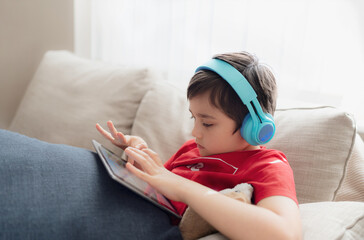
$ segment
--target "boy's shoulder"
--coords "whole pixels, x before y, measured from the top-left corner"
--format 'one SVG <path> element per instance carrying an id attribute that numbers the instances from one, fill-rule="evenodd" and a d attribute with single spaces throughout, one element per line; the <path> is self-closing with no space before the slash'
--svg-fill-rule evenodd
<path id="1" fill-rule="evenodd" d="M 239 151 L 227 153 L 219 154 L 210 157 L 215 157 L 223 160 L 230 164 L 234 165 L 240 169 L 256 169 L 254 170 L 269 168 L 275 168 L 279 169 L 289 167 L 289 164 L 286 157 L 284 153 L 278 150 L 274 149 L 267 149 L 266 147 L 262 146 L 260 149 L 244 151 Z M 283 163 L 281 164 L 274 164 L 276 163 Z"/>
<path id="2" fill-rule="evenodd" d="M 281 158 L 286 159 L 286 157 L 284 153 L 279 150 L 273 149 L 269 149 L 264 146 L 260 146 L 260 148 L 259 149 L 251 150 L 245 150 L 232 152 L 219 154 L 215 155 L 217 156 L 224 157 L 222 156 L 234 157 L 238 158 L 245 157 L 243 158 L 252 157 L 257 159 L 276 158 Z"/>
<path id="3" fill-rule="evenodd" d="M 243 158 L 247 162 L 251 162 L 255 165 L 257 163 L 266 164 L 277 161 L 281 161 L 285 163 L 288 161 L 284 153 L 278 150 L 274 149 L 269 149 L 264 146 L 260 146 L 260 148 L 255 150 L 242 151 L 238 151 L 226 153 L 217 154 L 208 156 L 207 158 L 218 158 L 224 160 L 228 162 L 233 162 L 237 161 L 240 162 Z M 201 158 L 198 150 L 197 145 L 194 139 L 190 139 L 184 143 L 176 153 L 170 158 L 168 162 L 171 163 L 178 159 L 184 158 L 182 160 L 191 159 L 196 159 Z"/>

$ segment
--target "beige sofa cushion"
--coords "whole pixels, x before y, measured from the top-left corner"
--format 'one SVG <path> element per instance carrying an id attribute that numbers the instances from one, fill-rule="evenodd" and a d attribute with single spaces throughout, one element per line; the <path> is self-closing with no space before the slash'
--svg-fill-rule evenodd
<path id="1" fill-rule="evenodd" d="M 364 202 L 321 202 L 319 203 L 300 204 L 300 209 L 302 224 L 302 228 L 305 240 L 324 240 L 339 239 L 343 240 L 360 239 L 364 239 Z"/>
<path id="2" fill-rule="evenodd" d="M 338 239 L 343 240 L 364 239 L 364 202 L 321 202 L 319 203 L 315 203 L 301 204 L 300 207 L 303 235 L 303 240 L 329 240 Z M 227 238 L 220 233 L 216 233 L 199 239 L 200 240 L 227 240 Z"/>
<path id="3" fill-rule="evenodd" d="M 344 112 L 334 108 L 328 107 L 321 107 L 317 108 L 303 108 L 278 110 L 275 115 L 276 127 L 276 134 L 273 140 L 267 144 L 267 147 L 278 149 L 285 153 L 293 169 L 296 183 L 297 196 L 300 203 L 316 202 L 321 201 L 330 201 L 334 200 L 336 194 L 344 178 L 344 171 L 351 155 L 356 134 L 355 127 L 355 122 L 352 117 Z"/>
<path id="4" fill-rule="evenodd" d="M 185 141 L 192 138 L 191 132 L 193 124 L 189 110 L 189 106 L 185 92 L 166 82 L 161 81 L 154 84 L 144 97 L 137 112 L 135 121 L 132 130 L 132 134 L 135 135 L 140 136 L 147 141 L 149 147 L 158 153 L 163 161 L 167 161 L 179 148 Z"/>
<path id="5" fill-rule="evenodd" d="M 54 143 L 62 143 L 85 148 L 92 149 L 91 139 L 99 140 L 112 149 L 117 149 L 110 145 L 99 134 L 94 127 L 97 122 L 106 127 L 106 120 L 113 120 L 117 128 L 126 134 L 130 134 L 137 109 L 142 98 L 156 77 L 153 73 L 144 68 L 133 68 L 125 66 L 116 66 L 80 58 L 67 51 L 49 51 L 44 57 L 23 98 L 9 129 L 42 140 Z"/>
<path id="6" fill-rule="evenodd" d="M 360 201 L 364 202 L 364 143 L 360 136 L 356 134 L 355 143 L 353 147 L 351 155 L 348 161 L 346 166 L 344 178 L 338 190 L 334 200 L 337 201 Z"/>

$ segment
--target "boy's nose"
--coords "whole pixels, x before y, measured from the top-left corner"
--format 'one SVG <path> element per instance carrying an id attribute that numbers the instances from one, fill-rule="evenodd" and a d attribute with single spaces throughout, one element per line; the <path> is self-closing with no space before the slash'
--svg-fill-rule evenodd
<path id="1" fill-rule="evenodd" d="M 201 134 L 197 126 L 195 125 L 197 124 L 195 124 L 192 130 L 192 136 L 196 138 L 201 138 Z"/>

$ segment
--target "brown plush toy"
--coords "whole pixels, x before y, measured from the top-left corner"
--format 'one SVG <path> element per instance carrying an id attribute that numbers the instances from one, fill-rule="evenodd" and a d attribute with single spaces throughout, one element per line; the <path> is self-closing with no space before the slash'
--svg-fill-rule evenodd
<path id="1" fill-rule="evenodd" d="M 182 236 L 184 240 L 192 240 L 200 238 L 216 232 L 217 230 L 196 213 L 194 210 L 188 207 L 186 211 L 183 216 L 179 226 Z M 253 187 L 250 184 L 244 183 L 236 185 L 233 189 L 225 189 L 219 192 L 232 198 L 236 199 L 245 203 L 251 203 L 251 199 L 253 191 Z"/>

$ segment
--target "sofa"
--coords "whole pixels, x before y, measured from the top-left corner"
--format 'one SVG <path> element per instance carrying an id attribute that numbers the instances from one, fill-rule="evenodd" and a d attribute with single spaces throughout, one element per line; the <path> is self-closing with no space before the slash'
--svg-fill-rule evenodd
<path id="1" fill-rule="evenodd" d="M 117 128 L 124 133 L 140 136 L 146 140 L 150 148 L 157 152 L 165 162 L 186 140 L 191 139 L 192 122 L 184 89 L 180 89 L 168 82 L 160 72 L 145 67 L 117 65 L 81 58 L 68 51 L 49 51 L 44 56 L 26 91 L 8 130 L 51 143 L 71 145 L 93 151 L 91 140 L 95 139 L 112 150 L 120 154 L 120 150 L 106 141 L 95 129 L 96 122 L 106 127 L 106 121 L 112 120 Z M 276 134 L 272 141 L 267 144 L 267 148 L 275 148 L 285 153 L 294 173 L 303 229 L 303 239 L 309 240 L 320 239 L 364 239 L 364 144 L 356 129 L 355 118 L 342 110 L 327 106 L 317 106 L 315 107 L 278 108 L 275 114 Z M 217 233 L 202 238 L 204 239 L 226 239 L 223 235 Z"/>

